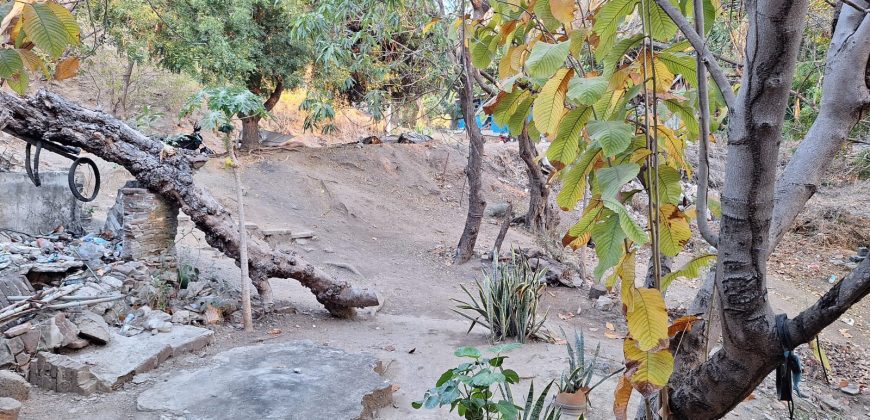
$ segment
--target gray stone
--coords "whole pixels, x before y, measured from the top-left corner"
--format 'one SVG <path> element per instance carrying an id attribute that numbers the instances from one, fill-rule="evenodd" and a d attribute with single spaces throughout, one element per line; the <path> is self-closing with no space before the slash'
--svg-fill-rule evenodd
<path id="1" fill-rule="evenodd" d="M 192 314 L 189 310 L 180 310 L 174 311 L 171 317 L 171 322 L 177 324 L 189 324 L 192 317 Z"/>
<path id="2" fill-rule="evenodd" d="M 608 291 L 606 287 L 600 284 L 594 284 L 590 289 L 588 296 L 589 300 L 597 300 L 599 297 L 607 295 Z"/>
<path id="3" fill-rule="evenodd" d="M 152 310 L 145 315 L 145 319 L 142 325 L 145 329 L 158 329 L 164 328 L 166 322 L 170 321 L 171 316 L 165 312 L 158 310 Z"/>
<path id="4" fill-rule="evenodd" d="M 176 326 L 170 333 L 154 335 L 140 335 L 133 337 L 125 337 L 113 332 L 108 345 L 100 347 L 91 347 L 69 355 L 63 355 L 39 352 L 36 363 L 31 363 L 29 381 L 39 387 L 62 392 L 74 392 L 86 395 L 96 392 L 106 392 L 118 388 L 137 374 L 150 371 L 170 357 L 176 357 L 184 353 L 198 350 L 210 343 L 214 333 L 206 329 L 189 326 Z"/>
<path id="5" fill-rule="evenodd" d="M 859 386 L 856 384 L 850 384 L 847 386 L 839 388 L 841 389 L 839 390 L 848 395 L 855 396 L 860 394 L 861 392 Z"/>
<path id="6" fill-rule="evenodd" d="M 139 396 L 137 406 L 140 411 L 156 411 L 193 418 L 240 418 L 277 419 L 350 419 L 371 418 L 378 409 L 392 403 L 392 389 L 390 383 L 376 372 L 382 370 L 379 361 L 369 354 L 350 354 L 335 348 L 319 346 L 309 342 L 290 342 L 237 348 L 216 355 L 212 364 L 197 370 L 174 372 L 169 380 L 157 384 Z"/>
<path id="7" fill-rule="evenodd" d="M 605 296 L 600 296 L 596 301 L 594 307 L 599 310 L 605 311 L 609 311 L 614 307 L 614 302 L 612 298 Z"/>
<path id="8" fill-rule="evenodd" d="M 3 397 L 5 398 L 0 398 L 0 420 L 17 420 L 19 417 L 19 412 L 22 406 L 21 402 L 17 400 L 11 398 L 7 398 Z"/>
<path id="9" fill-rule="evenodd" d="M 33 234 L 52 231 L 59 226 L 63 226 L 67 232 L 78 233 L 83 233 L 81 218 L 81 205 L 69 191 L 67 172 L 50 172 L 46 171 L 40 173 L 41 186 L 36 188 L 25 173 L 0 173 L 0 188 L 6 196 L 16 198 L 0 200 L 0 226 L 17 231 Z"/>
<path id="10" fill-rule="evenodd" d="M 501 203 L 497 203 L 487 206 L 485 211 L 487 216 L 496 218 L 500 218 L 505 216 L 510 206 L 506 201 Z"/>
<path id="11" fill-rule="evenodd" d="M 110 276 L 104 276 L 101 280 L 103 284 L 104 284 L 114 289 L 121 289 L 123 286 L 123 281 L 114 277 Z"/>
<path id="12" fill-rule="evenodd" d="M 110 341 L 110 328 L 102 317 L 90 311 L 85 311 L 77 316 L 75 322 L 79 329 L 79 336 L 97 344 L 104 345 Z"/>
<path id="13" fill-rule="evenodd" d="M 838 412 L 842 412 L 847 411 L 843 404 L 838 401 L 837 399 L 830 395 L 822 394 L 819 399 L 822 404 L 829 409 Z"/>
<path id="14" fill-rule="evenodd" d="M 16 364 L 15 357 L 9 350 L 7 346 L 0 342 L 0 368 L 6 368 L 14 366 Z"/>
<path id="15" fill-rule="evenodd" d="M 21 376 L 8 370 L 0 370 L 0 397 L 12 398 L 21 401 L 26 401 L 29 397 L 31 385 Z"/>
<path id="16" fill-rule="evenodd" d="M 40 330 L 36 329 L 32 329 L 25 334 L 18 337 L 20 338 L 25 347 L 25 351 L 31 354 L 35 354 L 37 351 L 41 336 Z"/>
<path id="17" fill-rule="evenodd" d="M 32 323 L 28 322 L 10 328 L 3 333 L 6 338 L 12 338 L 26 333 L 33 329 Z"/>

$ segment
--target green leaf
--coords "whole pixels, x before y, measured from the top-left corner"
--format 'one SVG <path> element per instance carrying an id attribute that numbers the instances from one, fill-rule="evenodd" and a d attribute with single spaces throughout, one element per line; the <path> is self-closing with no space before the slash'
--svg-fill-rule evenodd
<path id="1" fill-rule="evenodd" d="M 491 35 L 479 37 L 475 36 L 470 40 L 469 53 L 471 57 L 471 62 L 473 66 L 479 69 L 486 69 L 491 63 L 493 56 L 493 51 L 490 50 L 489 45 L 495 35 Z"/>
<path id="2" fill-rule="evenodd" d="M 717 255 L 715 254 L 703 254 L 692 259 L 679 269 L 666 275 L 666 276 L 662 278 L 661 285 L 662 290 L 665 291 L 673 281 L 679 277 L 684 277 L 690 279 L 698 278 L 701 274 L 701 270 L 705 268 L 716 261 Z"/>
<path id="3" fill-rule="evenodd" d="M 619 216 L 619 220 L 620 226 L 628 238 L 638 245 L 643 245 L 650 241 L 646 233 L 632 218 L 623 204 L 616 200 L 609 198 L 604 198 L 604 205 Z"/>
<path id="4" fill-rule="evenodd" d="M 681 120 L 685 124 L 688 135 L 692 138 L 697 138 L 700 134 L 700 126 L 697 118 L 696 118 L 694 110 L 689 102 L 690 101 L 681 101 L 674 99 L 668 99 L 664 101 L 665 106 Z"/>
<path id="5" fill-rule="evenodd" d="M 472 385 L 479 386 L 488 387 L 496 383 L 504 383 L 506 378 L 503 374 L 499 372 L 495 372 L 487 368 L 488 369 L 483 369 L 472 378 Z"/>
<path id="6" fill-rule="evenodd" d="M 571 211 L 582 198 L 586 189 L 586 179 L 592 168 L 592 164 L 600 151 L 600 147 L 589 147 L 583 154 L 577 164 L 570 168 L 563 178 L 563 186 L 557 196 L 557 203 L 564 211 Z"/>
<path id="7" fill-rule="evenodd" d="M 615 37 L 618 26 L 624 18 L 632 13 L 639 0 L 612 0 L 605 3 L 596 16 L 595 23 L 593 27 L 594 31 L 599 35 L 599 46 L 596 52 L 596 56 L 600 59 L 609 52 L 608 46 L 612 44 Z"/>
<path id="8" fill-rule="evenodd" d="M 55 3 L 34 3 L 25 5 L 22 13 L 23 27 L 29 39 L 33 41 L 36 46 L 45 52 L 53 59 L 59 58 L 68 46 L 78 43 L 78 28 L 74 18 L 67 9 Z"/>
<path id="9" fill-rule="evenodd" d="M 606 157 L 613 157 L 627 149 L 631 142 L 631 140 L 634 135 L 634 127 L 622 121 L 593 121 L 588 124 L 588 132 L 592 140 L 597 141 L 603 150 Z"/>
<path id="10" fill-rule="evenodd" d="M 643 39 L 643 34 L 637 34 L 631 37 L 621 40 L 612 48 L 604 56 L 602 61 L 604 66 L 604 74 L 611 74 L 615 71 L 622 59 L 626 54 L 626 53 Z"/>
<path id="11" fill-rule="evenodd" d="M 609 210 L 604 210 L 605 214 L 602 220 L 592 226 L 591 235 L 596 245 L 595 249 L 599 262 L 594 271 L 594 275 L 600 279 L 606 270 L 615 266 L 623 256 L 625 250 L 623 241 L 626 237 L 619 223 L 619 216 Z"/>
<path id="12" fill-rule="evenodd" d="M 523 127 L 529 119 L 529 111 L 533 102 L 534 98 L 529 95 L 521 104 L 517 106 L 516 110 L 510 118 L 508 125 L 511 135 L 518 136 L 522 133 Z M 529 134 L 532 141 L 536 141 L 539 139 L 532 136 L 531 131 Z M 529 126 L 533 129 L 533 124 Z"/>
<path id="13" fill-rule="evenodd" d="M 459 348 L 454 352 L 454 356 L 459 357 L 467 357 L 476 359 L 481 357 L 481 352 L 477 349 L 473 347 L 466 347 L 468 346 Z"/>
<path id="14" fill-rule="evenodd" d="M 506 125 L 517 110 L 517 109 L 530 95 L 528 91 L 516 89 L 508 93 L 500 93 L 499 96 L 498 101 L 492 111 L 493 121 L 502 126 Z"/>
<path id="15" fill-rule="evenodd" d="M 596 103 L 602 96 L 607 89 L 609 83 L 608 79 L 602 76 L 587 78 L 583 78 L 576 76 L 570 80 L 568 87 L 567 98 L 571 101 L 579 105 L 585 105 L 590 106 Z"/>
<path id="16" fill-rule="evenodd" d="M 578 107 L 566 113 L 559 124 L 557 134 L 555 139 L 549 147 L 547 151 L 547 157 L 550 162 L 559 169 L 563 168 L 574 161 L 577 157 L 581 150 L 580 143 L 581 133 L 587 122 L 592 116 L 592 107 Z"/>
<path id="17" fill-rule="evenodd" d="M 22 71 L 13 75 L 9 78 L 6 81 L 10 88 L 17 93 L 22 96 L 26 94 L 27 88 L 29 84 L 29 80 L 27 72 Z"/>
<path id="18" fill-rule="evenodd" d="M 569 54 L 570 44 L 570 40 L 556 44 L 550 44 L 543 42 L 537 42 L 532 49 L 525 63 L 526 72 L 532 77 L 540 79 L 550 79 L 564 64 Z"/>
<path id="19" fill-rule="evenodd" d="M 602 168 L 596 171 L 596 179 L 603 199 L 616 199 L 617 194 L 622 188 L 626 184 L 635 178 L 638 174 L 640 170 L 640 165 L 633 163 L 626 163 L 614 166 Z"/>
<path id="20" fill-rule="evenodd" d="M 681 174 L 677 170 L 667 165 L 660 164 L 658 168 L 658 194 L 660 202 L 663 203 L 678 204 L 682 196 Z"/>
<path id="21" fill-rule="evenodd" d="M 661 52 L 656 55 L 656 59 L 662 62 L 671 73 L 681 75 L 691 86 L 696 87 L 698 86 L 697 70 L 697 63 L 695 58 L 689 54 L 674 52 Z"/>
<path id="22" fill-rule="evenodd" d="M 15 50 L 9 49 L 0 49 L 0 78 L 7 79 L 24 71 L 24 64 L 20 55 Z"/>
<path id="23" fill-rule="evenodd" d="M 534 7 L 535 14 L 541 21 L 547 30 L 554 31 L 561 27 L 561 23 L 555 17 L 552 13 L 549 0 L 538 0 Z"/>
<path id="24" fill-rule="evenodd" d="M 678 29 L 677 26 L 660 6 L 653 2 L 649 2 L 649 21 L 651 29 L 651 35 L 656 41 L 666 42 L 670 40 L 675 36 Z M 676 0 L 670 0 L 673 5 L 677 6 Z"/>

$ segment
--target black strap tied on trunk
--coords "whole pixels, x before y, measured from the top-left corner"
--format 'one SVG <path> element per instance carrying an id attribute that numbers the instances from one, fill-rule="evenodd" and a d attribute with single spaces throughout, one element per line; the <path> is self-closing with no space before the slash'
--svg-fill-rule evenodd
<path id="1" fill-rule="evenodd" d="M 794 351 L 795 345 L 786 328 L 786 322 L 788 319 L 786 314 L 778 314 L 776 317 L 776 329 L 778 337 L 784 353 L 784 359 L 781 365 L 776 368 L 776 387 L 778 396 L 780 401 L 786 401 L 788 405 L 790 419 L 794 419 L 794 407 L 793 392 L 802 398 L 806 398 L 800 391 L 799 387 L 802 372 L 800 359 Z"/>

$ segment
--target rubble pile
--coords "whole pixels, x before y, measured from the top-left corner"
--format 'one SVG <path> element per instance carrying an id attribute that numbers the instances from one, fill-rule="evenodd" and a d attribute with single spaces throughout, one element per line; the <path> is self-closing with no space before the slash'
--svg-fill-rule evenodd
<path id="1" fill-rule="evenodd" d="M 124 254 L 122 241 L 89 234 L 78 239 L 58 229 L 49 235 L 34 236 L 0 230 L 0 368 L 18 372 L 32 384 L 63 392 L 88 393 L 111 390 L 131 379 L 134 374 L 152 369 L 165 359 L 181 352 L 199 350 L 211 340 L 212 331 L 190 325 L 216 324 L 237 311 L 233 291 L 213 281 L 201 280 L 195 270 L 179 270 L 131 259 Z M 3 391 L 5 381 L 0 374 L 0 398 L 16 398 Z M 123 351 L 125 356 L 119 358 L 118 351 Z"/>

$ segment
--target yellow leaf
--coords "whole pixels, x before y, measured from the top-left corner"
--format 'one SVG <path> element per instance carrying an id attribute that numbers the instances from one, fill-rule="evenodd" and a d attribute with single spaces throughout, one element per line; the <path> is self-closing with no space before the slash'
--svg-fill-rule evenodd
<path id="1" fill-rule="evenodd" d="M 575 4 L 574 0 L 550 0 L 550 7 L 552 15 L 559 21 L 565 25 L 570 31 L 571 25 L 574 19 L 574 12 Z"/>
<path id="2" fill-rule="evenodd" d="M 702 320 L 702 318 L 695 316 L 685 316 L 675 320 L 672 324 L 668 329 L 668 335 L 672 338 L 680 332 L 683 332 L 689 329 L 696 322 Z"/>
<path id="3" fill-rule="evenodd" d="M 25 4 L 30 2 L 28 1 L 16 1 L 10 11 L 0 22 L 0 35 L 5 36 L 9 34 L 7 33 L 13 25 L 17 23 L 21 14 Z M 3 42 L 1 43 L 7 43 L 6 39 L 0 38 Z M 9 40 L 15 39 L 10 37 Z"/>
<path id="4" fill-rule="evenodd" d="M 565 106 L 564 104 L 569 81 L 574 73 L 573 69 L 567 69 L 563 68 L 558 70 L 554 76 L 544 84 L 533 105 L 533 118 L 536 126 L 541 133 L 547 136 L 552 140 L 555 136 L 557 131 L 558 125 L 565 111 Z"/>
<path id="5" fill-rule="evenodd" d="M 829 360 L 824 350 L 820 347 L 817 339 L 812 339 L 809 343 L 810 348 L 814 358 L 820 362 L 825 370 L 831 373 L 832 369 Z"/>
<path id="6" fill-rule="evenodd" d="M 667 256 L 675 256 L 680 252 L 691 237 L 691 228 L 685 215 L 675 206 L 671 204 L 663 204 L 660 209 L 659 240 L 661 252 Z"/>
<path id="7" fill-rule="evenodd" d="M 631 287 L 630 291 L 631 303 L 627 308 L 626 315 L 630 335 L 638 342 L 639 349 L 643 351 L 666 347 L 668 343 L 668 315 L 664 299 L 660 291 L 655 289 Z"/>
<path id="8" fill-rule="evenodd" d="M 427 34 L 429 32 L 439 23 L 441 19 L 437 17 L 434 17 L 427 23 L 423 26 L 422 31 L 423 34 Z"/>
<path id="9" fill-rule="evenodd" d="M 627 411 L 632 391 L 632 387 L 630 382 L 625 375 L 621 375 L 614 394 L 614 403 L 613 410 L 616 420 L 627 420 Z"/>
<path id="10" fill-rule="evenodd" d="M 54 78 L 59 81 L 75 77 L 78 71 L 80 65 L 80 61 L 78 57 L 69 57 L 59 62 L 56 69 Z"/>
<path id="11" fill-rule="evenodd" d="M 674 369 L 674 359 L 669 350 L 651 351 L 639 350 L 634 339 L 628 338 L 624 340 L 624 354 L 626 362 L 626 374 L 634 388 L 647 398 L 654 395 L 666 385 Z"/>

